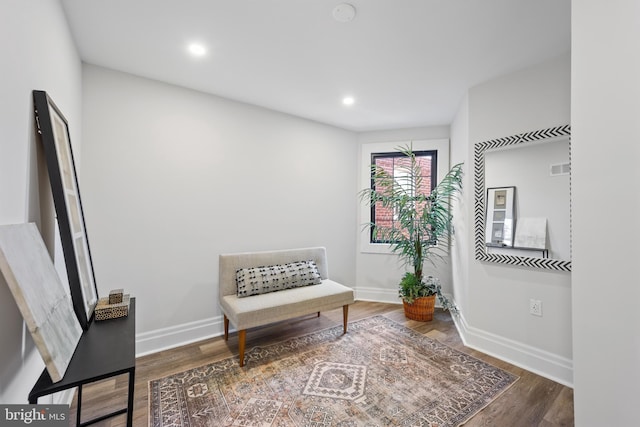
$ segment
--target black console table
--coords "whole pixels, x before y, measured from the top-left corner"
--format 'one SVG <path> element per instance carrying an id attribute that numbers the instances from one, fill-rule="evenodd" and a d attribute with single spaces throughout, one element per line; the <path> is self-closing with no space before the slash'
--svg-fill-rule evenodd
<path id="1" fill-rule="evenodd" d="M 135 298 L 131 298 L 128 317 L 106 320 L 97 322 L 93 321 L 87 331 L 83 333 L 76 348 L 75 352 L 61 381 L 53 383 L 46 368 L 29 394 L 29 404 L 36 404 L 39 397 L 47 395 L 78 386 L 78 396 L 76 426 L 85 426 L 119 414 L 127 413 L 127 426 L 132 427 L 134 387 L 135 381 Z M 128 392 L 127 407 L 85 422 L 81 423 L 82 385 L 116 376 L 122 374 L 128 374 Z"/>

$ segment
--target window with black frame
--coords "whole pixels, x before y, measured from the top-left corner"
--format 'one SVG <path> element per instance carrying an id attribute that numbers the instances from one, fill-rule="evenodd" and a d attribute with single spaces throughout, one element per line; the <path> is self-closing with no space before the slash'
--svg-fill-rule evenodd
<path id="1" fill-rule="evenodd" d="M 398 191 L 407 196 L 407 202 L 412 203 L 421 196 L 427 197 L 436 186 L 437 174 L 437 151 L 433 150 L 414 151 L 415 161 L 402 152 L 380 153 L 372 153 L 371 158 L 372 177 L 371 182 L 371 189 L 375 191 L 377 180 L 383 175 L 387 179 L 392 179 L 394 191 Z M 371 204 L 371 220 L 372 224 L 370 236 L 370 243 L 390 243 L 390 239 L 383 234 L 380 230 L 398 229 L 402 227 L 399 222 L 398 213 L 393 207 L 385 205 L 381 200 Z M 382 175 L 375 172 L 385 171 Z"/>

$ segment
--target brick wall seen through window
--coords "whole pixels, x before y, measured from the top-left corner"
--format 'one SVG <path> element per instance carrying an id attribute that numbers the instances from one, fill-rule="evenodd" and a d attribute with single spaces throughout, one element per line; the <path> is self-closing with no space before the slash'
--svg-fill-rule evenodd
<path id="1" fill-rule="evenodd" d="M 395 178 L 396 183 L 401 186 L 405 185 L 407 172 L 411 165 L 411 159 L 398 151 L 393 153 L 374 153 L 371 157 L 373 166 L 379 167 Z M 416 151 L 414 153 L 421 170 L 422 184 L 417 190 L 420 194 L 429 195 L 436 185 L 437 167 L 437 151 Z M 371 208 L 371 218 L 373 223 L 378 227 L 390 228 L 397 225 L 396 221 L 397 217 L 392 208 L 382 206 L 382 202 L 377 202 Z M 376 239 L 372 230 L 370 240 L 371 243 L 386 243 Z M 376 182 L 372 180 L 372 189 Z M 409 187 L 405 188 L 410 191 Z"/>

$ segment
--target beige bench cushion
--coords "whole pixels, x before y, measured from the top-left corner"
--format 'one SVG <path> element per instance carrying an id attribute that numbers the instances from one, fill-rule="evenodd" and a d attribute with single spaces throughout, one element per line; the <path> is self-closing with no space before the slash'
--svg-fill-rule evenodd
<path id="1" fill-rule="evenodd" d="M 352 289 L 326 278 L 321 284 L 300 288 L 288 289 L 276 292 L 252 296 L 245 298 L 238 298 L 236 294 L 221 296 L 220 305 L 232 324 L 239 330 L 245 329 L 312 313 L 334 309 L 354 302 L 354 295 Z"/>

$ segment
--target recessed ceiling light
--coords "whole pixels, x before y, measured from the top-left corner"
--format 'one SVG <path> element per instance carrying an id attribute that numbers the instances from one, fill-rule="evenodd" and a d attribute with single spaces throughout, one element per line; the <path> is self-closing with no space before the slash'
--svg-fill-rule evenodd
<path id="1" fill-rule="evenodd" d="M 197 43 L 192 43 L 188 46 L 188 50 L 193 56 L 200 57 L 205 55 L 207 51 L 204 45 Z"/>
<path id="2" fill-rule="evenodd" d="M 355 103 L 355 99 L 353 97 L 349 96 L 345 97 L 344 97 L 342 101 L 343 104 L 349 106 L 354 104 Z"/>

